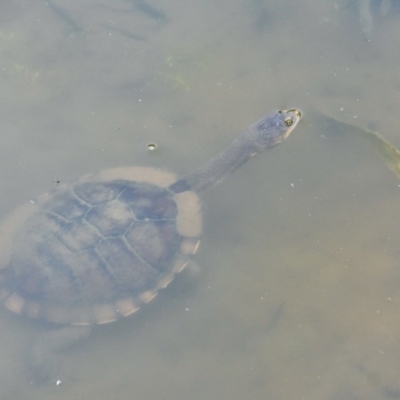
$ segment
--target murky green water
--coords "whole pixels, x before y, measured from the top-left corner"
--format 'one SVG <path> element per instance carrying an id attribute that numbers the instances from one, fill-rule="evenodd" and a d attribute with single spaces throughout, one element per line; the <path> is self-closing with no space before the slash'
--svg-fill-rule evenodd
<path id="1" fill-rule="evenodd" d="M 44 326 L 0 310 L 0 399 L 119 399 L 275 399 L 400 399 L 398 360 L 400 356 L 400 285 L 399 262 L 400 226 L 399 182 L 370 147 L 348 135 L 335 135 L 311 109 L 324 110 L 337 117 L 377 130 L 399 147 L 398 117 L 400 79 L 399 16 L 397 4 L 387 16 L 381 16 L 377 2 L 371 10 L 374 20 L 371 43 L 363 38 L 356 1 L 234 0 L 164 2 L 160 0 L 43 1 L 5 0 L 0 5 L 0 74 L 2 126 L 0 144 L 1 217 L 5 217 L 14 207 L 52 189 L 55 181 L 69 182 L 84 174 L 112 167 L 138 164 L 165 167 L 182 174 L 208 160 L 252 122 L 277 108 L 299 107 L 306 116 L 291 138 L 274 150 L 256 158 L 205 195 L 205 232 L 200 251 L 195 258 L 200 270 L 198 277 L 180 276 L 164 293 L 132 318 L 97 329 L 87 341 L 65 353 L 60 385 L 37 387 L 27 379 L 24 363 L 26 342 Z M 147 143 L 157 143 L 157 151 L 147 152 Z"/>

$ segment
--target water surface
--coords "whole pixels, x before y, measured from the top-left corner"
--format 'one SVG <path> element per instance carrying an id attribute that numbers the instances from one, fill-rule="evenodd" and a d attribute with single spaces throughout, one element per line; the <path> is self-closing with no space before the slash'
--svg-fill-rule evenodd
<path id="1" fill-rule="evenodd" d="M 65 183 L 87 173 L 111 167 L 137 164 L 168 168 L 182 174 L 212 157 L 250 123 L 280 107 L 300 107 L 306 116 L 291 138 L 275 149 L 256 158 L 205 195 L 205 232 L 200 252 L 195 257 L 201 271 L 195 279 L 182 275 L 157 299 L 133 317 L 95 330 L 90 339 L 65 354 L 59 385 L 37 387 L 28 380 L 24 365 L 25 344 L 43 325 L 0 311 L 0 398 L 5 399 L 201 399 L 400 399 L 398 364 L 400 357 L 399 333 L 400 283 L 398 252 L 400 228 L 399 182 L 372 149 L 348 135 L 336 135 L 312 109 L 328 110 L 333 115 L 380 132 L 400 146 L 398 123 L 399 91 L 399 15 L 396 9 L 384 18 L 373 8 L 375 22 L 371 43 L 362 36 L 356 1 L 235 0 L 207 1 L 116 0 L 58 1 L 5 0 L 0 4 L 1 100 L 0 175 L 2 189 L 1 216 L 5 217 L 14 207 L 52 189 L 56 180 Z M 157 143 L 157 151 L 148 153 L 147 143 Z"/>

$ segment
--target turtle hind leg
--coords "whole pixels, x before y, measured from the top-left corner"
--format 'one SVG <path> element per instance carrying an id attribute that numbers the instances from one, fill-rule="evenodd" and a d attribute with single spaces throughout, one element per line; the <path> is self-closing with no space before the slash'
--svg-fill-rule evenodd
<path id="1" fill-rule="evenodd" d="M 27 355 L 28 373 L 32 378 L 34 383 L 41 384 L 47 383 L 53 379 L 56 379 L 60 371 L 60 353 L 72 347 L 89 336 L 93 327 L 89 325 L 87 326 L 64 326 L 58 329 L 50 330 L 37 335 L 29 342 Z"/>

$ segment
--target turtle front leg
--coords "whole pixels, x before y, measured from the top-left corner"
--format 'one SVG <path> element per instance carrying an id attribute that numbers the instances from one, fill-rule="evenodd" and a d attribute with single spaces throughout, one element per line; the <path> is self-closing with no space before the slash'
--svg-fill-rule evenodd
<path id="1" fill-rule="evenodd" d="M 359 15 L 359 19 L 363 35 L 365 39 L 369 42 L 370 42 L 372 38 L 373 26 L 373 18 L 371 8 L 371 0 L 358 0 Z"/>
<path id="2" fill-rule="evenodd" d="M 63 326 L 63 327 L 45 332 L 35 336 L 29 344 L 28 351 L 28 363 L 29 373 L 35 382 L 40 384 L 45 383 L 52 379 L 55 379 L 59 371 L 60 362 L 59 357 L 59 353 L 68 349 L 88 337 L 92 331 L 92 326 Z"/>
<path id="3" fill-rule="evenodd" d="M 392 0 L 383 0 L 381 1 L 380 12 L 382 16 L 386 16 L 390 11 L 392 7 Z"/>
<path id="4" fill-rule="evenodd" d="M 372 40 L 373 31 L 374 25 L 372 6 L 372 0 L 358 0 L 359 19 L 363 35 L 365 39 L 369 42 Z M 391 11 L 393 5 L 391 0 L 381 0 L 379 8 L 380 15 L 384 17 Z"/>

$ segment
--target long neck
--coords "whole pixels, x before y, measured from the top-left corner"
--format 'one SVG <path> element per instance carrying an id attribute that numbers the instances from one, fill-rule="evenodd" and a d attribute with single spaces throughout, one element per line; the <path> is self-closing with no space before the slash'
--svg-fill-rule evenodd
<path id="1" fill-rule="evenodd" d="M 288 137 L 299 121 L 301 117 L 301 112 L 295 108 L 290 110 L 279 110 L 272 115 L 263 118 L 248 128 L 230 145 L 218 155 L 202 167 L 197 169 L 180 179 L 168 188 L 177 194 L 188 190 L 193 190 L 199 192 L 211 187 L 220 181 L 228 174 L 244 163 L 250 158 L 261 152 L 278 144 Z"/>
<path id="2" fill-rule="evenodd" d="M 228 146 L 225 150 L 209 161 L 203 166 L 184 176 L 174 184 L 172 185 L 171 189 L 177 192 L 188 190 L 193 190 L 197 192 L 210 188 L 222 180 L 227 175 L 260 151 L 255 144 L 256 142 L 253 138 L 257 133 L 255 129 L 251 126 Z"/>

